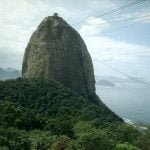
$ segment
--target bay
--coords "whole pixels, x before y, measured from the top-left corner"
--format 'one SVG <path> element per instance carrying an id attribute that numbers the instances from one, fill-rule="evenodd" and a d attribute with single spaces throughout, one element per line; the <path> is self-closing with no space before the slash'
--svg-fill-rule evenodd
<path id="1" fill-rule="evenodd" d="M 96 86 L 96 91 L 98 95 L 105 104 L 114 112 L 123 118 L 129 119 L 133 121 L 134 122 L 150 123 L 150 87 L 143 86 L 131 87 L 110 87 Z"/>

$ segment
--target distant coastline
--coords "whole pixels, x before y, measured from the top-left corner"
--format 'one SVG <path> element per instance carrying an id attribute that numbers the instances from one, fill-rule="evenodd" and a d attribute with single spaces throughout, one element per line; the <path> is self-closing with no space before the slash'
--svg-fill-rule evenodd
<path id="1" fill-rule="evenodd" d="M 21 71 L 18 70 L 13 68 L 7 67 L 9 68 L 3 69 L 5 68 L 0 68 L 0 80 L 14 79 L 15 79 L 21 76 Z"/>

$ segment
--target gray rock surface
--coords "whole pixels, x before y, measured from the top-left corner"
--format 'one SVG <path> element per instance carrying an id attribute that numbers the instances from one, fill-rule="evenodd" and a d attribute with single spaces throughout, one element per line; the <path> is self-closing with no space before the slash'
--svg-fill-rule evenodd
<path id="1" fill-rule="evenodd" d="M 25 50 L 24 58 L 23 62 L 22 71 L 22 76 L 26 78 L 42 77 L 47 78 L 51 78 L 56 80 L 70 88 L 74 90 L 80 94 L 88 98 L 95 95 L 95 81 L 92 61 L 85 44 L 83 40 L 77 31 L 76 31 L 60 17 L 56 16 L 47 16 L 41 23 L 33 34 Z"/>

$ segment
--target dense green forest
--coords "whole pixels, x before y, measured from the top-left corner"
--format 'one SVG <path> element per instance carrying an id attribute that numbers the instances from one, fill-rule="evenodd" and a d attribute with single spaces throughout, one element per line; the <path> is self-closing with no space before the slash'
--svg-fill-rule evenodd
<path id="1" fill-rule="evenodd" d="M 150 150 L 150 128 L 140 131 L 135 127 L 124 123 L 122 119 L 109 110 L 103 103 L 95 104 L 55 81 L 46 79 L 25 79 L 19 78 L 15 80 L 0 81 L 0 150 L 141 150 Z"/>

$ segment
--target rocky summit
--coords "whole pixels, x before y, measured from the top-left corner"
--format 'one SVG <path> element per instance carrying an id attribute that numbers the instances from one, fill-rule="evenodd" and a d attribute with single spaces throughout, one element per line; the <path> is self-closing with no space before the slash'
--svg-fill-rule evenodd
<path id="1" fill-rule="evenodd" d="M 54 79 L 77 92 L 87 98 L 95 96 L 95 81 L 92 61 L 90 55 L 84 42 L 78 32 L 74 29 L 56 13 L 52 16 L 49 16 L 44 19 L 33 34 L 25 50 L 24 58 L 23 62 L 22 71 L 22 76 L 26 78 L 49 78 Z"/>

